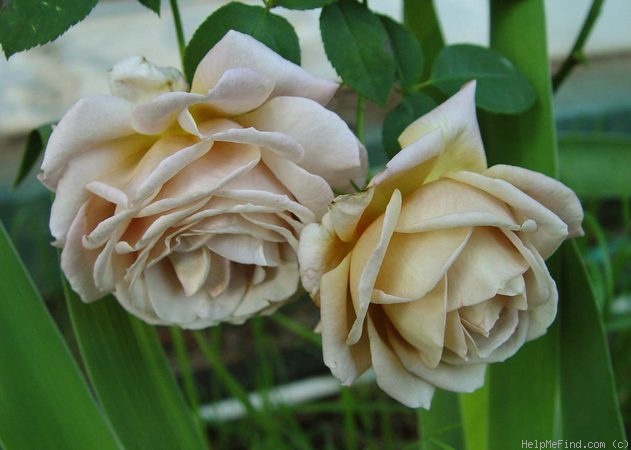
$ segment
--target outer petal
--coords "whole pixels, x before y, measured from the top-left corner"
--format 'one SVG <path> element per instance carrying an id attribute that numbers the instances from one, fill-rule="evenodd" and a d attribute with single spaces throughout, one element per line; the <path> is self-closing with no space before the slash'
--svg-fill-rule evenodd
<path id="1" fill-rule="evenodd" d="M 465 85 L 461 90 L 435 109 L 420 118 L 407 127 L 399 137 L 399 141 L 402 147 L 406 147 L 416 140 L 437 128 L 441 129 L 445 145 L 445 149 L 429 179 L 439 178 L 444 173 L 460 170 L 469 170 L 475 172 L 480 172 L 487 168 L 486 158 L 481 138 L 476 115 L 475 100 L 476 83 L 474 81 Z"/>
<path id="2" fill-rule="evenodd" d="M 54 191 L 61 175 L 68 162 L 82 153 L 111 140 L 131 135 L 135 133 L 131 125 L 131 115 L 133 108 L 133 104 L 126 100 L 117 97 L 105 96 L 95 96 L 78 101 L 66 114 L 55 128 L 51 136 L 46 149 L 39 178 L 48 188 Z"/>
<path id="3" fill-rule="evenodd" d="M 369 316 L 367 322 L 368 334 L 370 341 L 370 346 L 372 361 L 378 386 L 395 399 L 407 406 L 415 408 L 421 407 L 429 410 L 435 388 L 428 383 L 409 372 L 402 364 L 388 344 L 388 339 L 384 324 L 375 321 Z"/>
<path id="4" fill-rule="evenodd" d="M 355 311 L 348 295 L 348 282 L 350 266 L 350 254 L 343 259 L 341 263 L 332 270 L 323 275 L 321 283 L 321 334 L 322 332 L 324 362 L 330 369 L 334 376 L 340 380 L 342 384 L 349 385 L 370 366 L 370 351 L 368 345 L 368 336 L 364 335 L 355 345 L 348 345 L 346 341 L 348 333 L 355 319 Z"/>
<path id="5" fill-rule="evenodd" d="M 537 172 L 518 167 L 506 165 L 496 165 L 487 170 L 484 175 L 491 177 L 505 180 L 536 200 L 561 218 L 568 226 L 569 237 L 583 236 L 581 225 L 583 218 L 583 210 L 579 200 L 574 192 L 565 185 L 554 179 Z"/>
<path id="6" fill-rule="evenodd" d="M 254 111 L 235 119 L 244 126 L 251 126 L 259 130 L 282 132 L 292 137 L 301 144 L 305 151 L 303 159 L 298 163 L 308 171 L 324 178 L 335 189 L 349 189 L 351 179 L 359 185 L 363 185 L 365 175 L 362 171 L 362 147 L 348 127 L 340 117 L 308 98 L 288 97 L 276 97 Z"/>
<path id="7" fill-rule="evenodd" d="M 326 104 L 336 91 L 337 85 L 331 81 L 315 77 L 296 65 L 286 60 L 252 37 L 235 31 L 229 31 L 207 54 L 198 65 L 193 80 L 191 91 L 204 94 L 215 85 L 225 71 L 232 68 L 248 68 L 260 73 L 276 83 L 272 96 L 290 95 L 310 98 L 321 104 Z"/>

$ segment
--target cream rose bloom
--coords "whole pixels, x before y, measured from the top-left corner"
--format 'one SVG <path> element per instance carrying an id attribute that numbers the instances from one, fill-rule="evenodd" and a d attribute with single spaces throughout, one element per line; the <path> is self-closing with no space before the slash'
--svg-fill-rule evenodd
<path id="1" fill-rule="evenodd" d="M 557 181 L 535 172 L 502 164 L 488 169 L 475 114 L 475 84 L 471 83 L 441 106 L 411 124 L 399 138 L 402 149 L 361 193 L 339 196 L 330 207 L 321 224 L 310 224 L 301 232 L 299 256 L 303 284 L 320 307 L 324 362 L 341 382 L 348 385 L 372 365 L 379 387 L 407 406 L 429 408 L 435 387 L 466 393 L 483 385 L 486 363 L 504 360 L 514 354 L 524 343 L 543 335 L 556 316 L 557 290 L 544 262 L 566 238 L 581 234 L 582 209 L 575 193 Z"/>
<path id="2" fill-rule="evenodd" d="M 105 96 L 82 99 L 66 114 L 52 134 L 44 157 L 40 180 L 56 194 L 51 213 L 50 229 L 61 249 L 61 266 L 71 285 L 85 302 L 113 293 L 124 308 L 148 322 L 194 328 L 206 327 L 225 321 L 239 324 L 255 313 L 271 313 L 297 290 L 299 279 L 297 256 L 298 236 L 305 224 L 320 220 L 333 196 L 332 188 L 347 190 L 353 181 L 362 184 L 365 170 L 365 151 L 341 118 L 323 107 L 338 88 L 335 83 L 311 75 L 248 36 L 230 31 L 202 60 L 194 76 L 191 92 L 170 92 L 183 84 L 173 70 L 150 66 L 142 59 L 127 61 L 113 70 L 113 89 L 125 97 Z"/>

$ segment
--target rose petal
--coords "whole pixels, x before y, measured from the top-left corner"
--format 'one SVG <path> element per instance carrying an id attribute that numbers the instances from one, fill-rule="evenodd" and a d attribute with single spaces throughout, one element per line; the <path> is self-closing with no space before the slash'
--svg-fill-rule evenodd
<path id="1" fill-rule="evenodd" d="M 584 235 L 581 225 L 583 218 L 583 211 L 579 200 L 574 192 L 565 185 L 554 179 L 537 172 L 518 167 L 503 165 L 497 165 L 488 169 L 484 175 L 505 180 L 531 197 L 556 214 L 568 226 L 569 238 Z"/>
<path id="2" fill-rule="evenodd" d="M 311 98 L 321 104 L 326 104 L 336 91 L 337 85 L 330 81 L 313 76 L 298 66 L 286 60 L 255 39 L 244 34 L 231 30 L 213 47 L 199 63 L 194 76 L 191 91 L 204 94 L 217 83 L 224 72 L 232 68 L 248 68 L 261 74 L 274 82 L 274 90 L 271 95 L 276 96 L 287 95 Z"/>
<path id="3" fill-rule="evenodd" d="M 210 269 L 210 252 L 205 249 L 201 248 L 197 250 L 185 253 L 175 252 L 171 253 L 169 258 L 177 277 L 181 284 L 186 296 L 190 297 L 200 290 L 205 283 Z"/>
<path id="4" fill-rule="evenodd" d="M 444 149 L 427 181 L 431 181 L 442 176 L 446 173 L 461 170 L 480 172 L 487 168 L 487 164 L 476 115 L 475 98 L 476 83 L 474 81 L 465 85 L 461 90 L 439 106 L 415 121 L 405 129 L 399 138 L 402 149 L 436 129 L 441 129 L 443 138 Z"/>

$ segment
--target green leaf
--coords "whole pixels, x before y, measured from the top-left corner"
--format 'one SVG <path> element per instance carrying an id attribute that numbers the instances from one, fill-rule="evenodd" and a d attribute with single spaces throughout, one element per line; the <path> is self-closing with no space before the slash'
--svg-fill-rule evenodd
<path id="1" fill-rule="evenodd" d="M 185 72 L 189 80 L 192 80 L 196 67 L 209 50 L 230 30 L 235 30 L 252 36 L 288 60 L 300 65 L 300 48 L 298 38 L 291 24 L 285 19 L 268 11 L 262 7 L 232 2 L 215 11 L 198 28 L 186 48 L 184 63 Z"/>
<path id="2" fill-rule="evenodd" d="M 420 422 L 422 448 L 428 450 L 439 448 L 449 448 L 462 449 L 463 445 L 462 426 L 459 403 L 457 394 L 439 389 L 435 392 L 430 410 L 418 410 Z"/>
<path id="3" fill-rule="evenodd" d="M 126 449 L 164 448 L 169 449 L 203 449 L 204 445 L 194 423 L 192 413 L 187 407 L 176 384 L 168 362 L 158 339 L 156 328 L 145 324 L 122 309 L 114 298 L 108 297 L 92 304 L 84 304 L 64 282 L 67 303 L 82 358 L 97 396 L 123 444 Z"/>
<path id="4" fill-rule="evenodd" d="M 45 124 L 33 130 L 29 133 L 21 162 L 13 184 L 14 189 L 23 181 L 29 173 L 47 144 L 49 138 L 52 132 L 52 124 Z"/>
<path id="5" fill-rule="evenodd" d="M 440 51 L 444 46 L 444 41 L 434 6 L 433 0 L 403 0 L 403 7 L 404 23 L 415 35 L 418 41 L 422 44 L 425 60 L 425 66 L 423 72 L 423 79 L 428 77 L 433 62 Z"/>
<path id="6" fill-rule="evenodd" d="M 624 135 L 585 133 L 575 133 L 570 135 L 564 136 L 559 139 L 559 151 L 561 180 L 570 187 L 583 199 L 615 198 L 631 194 L 631 180 L 628 169 L 631 165 L 631 137 Z"/>
<path id="7" fill-rule="evenodd" d="M 606 335 L 584 264 L 575 242 L 564 244 L 563 253 L 563 265 L 560 289 L 561 343 L 561 401 L 563 438 L 570 441 L 608 441 L 625 439 L 625 435 L 616 392 Z"/>
<path id="8" fill-rule="evenodd" d="M 73 25 L 84 19 L 96 5 L 97 0 L 84 0 L 78 2 L 74 0 L 8 0 L 0 3 L 0 44 L 7 58 L 16 53 L 51 41 L 60 36 Z"/>
<path id="9" fill-rule="evenodd" d="M 288 9 L 301 10 L 313 9 L 323 7 L 338 0 L 274 0 L 273 2 L 274 6 L 279 6 L 284 7 Z"/>
<path id="10" fill-rule="evenodd" d="M 510 61 L 495 51 L 487 48 L 468 44 L 459 44 L 443 48 L 434 62 L 431 73 L 431 83 L 436 86 L 447 95 L 452 95 L 456 92 L 468 81 L 477 79 L 476 100 L 477 106 L 488 111 L 496 113 L 515 114 L 525 111 L 533 105 L 537 97 L 536 92 L 526 77 L 516 69 Z"/>
<path id="11" fill-rule="evenodd" d="M 423 94 L 417 93 L 413 93 L 403 98 L 395 108 L 388 113 L 384 120 L 382 132 L 382 141 L 386 152 L 390 158 L 397 154 L 401 148 L 398 142 L 398 138 L 405 128 L 417 119 L 434 108 L 436 104 L 433 99 Z"/>
<path id="12" fill-rule="evenodd" d="M 343 0 L 323 7 L 320 19 L 320 28 L 325 50 L 328 58 L 343 81 L 363 96 L 381 105 L 385 105 L 394 81 L 395 63 L 386 30 L 378 16 L 373 13 L 364 5 L 352 0 Z"/>
<path id="13" fill-rule="evenodd" d="M 484 386 L 472 393 L 462 394 L 459 396 L 463 430 L 464 449 L 469 450 L 488 449 L 489 418 L 488 414 L 489 410 L 489 385 L 488 376 Z"/>
<path id="14" fill-rule="evenodd" d="M 106 423 L 90 393 L 73 358 L 17 254 L 3 226 L 0 222 L 0 325 L 0 431 L 0 440 L 5 449 L 33 449 L 42 448 L 77 449 L 119 449 L 116 438 Z"/>
<path id="15" fill-rule="evenodd" d="M 403 89 L 407 90 L 419 81 L 423 69 L 424 61 L 422 49 L 420 44 L 412 32 L 399 23 L 388 17 L 381 15 L 380 18 L 388 34 L 396 66 L 396 73 Z"/>
<path id="16" fill-rule="evenodd" d="M 491 46 L 502 54 L 507 56 L 528 79 L 537 92 L 537 101 L 531 109 L 518 116 L 481 114 L 480 118 L 488 159 L 491 164 L 504 163 L 523 166 L 554 177 L 557 172 L 556 138 L 552 110 L 551 85 L 546 44 L 545 14 L 543 0 L 508 2 L 504 0 L 491 0 Z M 547 440 L 555 438 L 558 389 L 558 330 L 554 325 L 546 335 L 524 346 L 519 352 L 504 363 L 491 365 L 489 369 L 489 449 L 519 448 L 526 429 L 529 439 Z M 554 259 L 547 263 L 554 275 L 556 269 Z"/>
<path id="17" fill-rule="evenodd" d="M 157 14 L 160 15 L 161 0 L 138 0 L 141 4 L 153 11 Z"/>

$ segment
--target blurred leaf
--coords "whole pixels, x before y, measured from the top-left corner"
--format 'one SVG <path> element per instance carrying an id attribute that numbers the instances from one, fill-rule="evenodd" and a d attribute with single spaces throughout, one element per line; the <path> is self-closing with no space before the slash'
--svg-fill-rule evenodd
<path id="1" fill-rule="evenodd" d="M 126 449 L 203 449 L 204 445 L 194 423 L 192 413 L 187 407 L 176 384 L 168 362 L 160 344 L 155 327 L 149 326 L 122 309 L 112 296 L 90 304 L 84 304 L 65 282 L 64 286 L 68 308 L 83 361 L 95 391 L 110 421 Z"/>
<path id="2" fill-rule="evenodd" d="M 141 4 L 153 11 L 157 14 L 160 15 L 161 0 L 138 0 Z"/>
<path id="3" fill-rule="evenodd" d="M 631 137 L 623 135 L 587 133 L 576 134 L 564 136 L 559 139 L 559 149 L 561 180 L 570 187 L 583 199 L 615 198 L 631 194 L 631 177 L 628 172 L 631 165 Z"/>
<path id="4" fill-rule="evenodd" d="M 537 96 L 534 89 L 526 77 L 516 69 L 510 61 L 495 51 L 488 48 L 467 44 L 459 44 L 443 48 L 434 62 L 431 73 L 431 83 L 436 86 L 447 95 L 451 95 L 458 91 L 465 83 L 473 79 L 477 80 L 476 99 L 477 106 L 488 111 L 496 113 L 515 114 L 525 111 L 533 105 Z"/>
<path id="5" fill-rule="evenodd" d="M 625 436 L 616 393 L 606 334 L 587 275 L 585 267 L 575 242 L 564 244 L 563 253 L 563 265 L 560 289 L 561 341 L 561 397 L 563 438 L 572 441 L 600 441 L 623 440 Z"/>
<path id="6" fill-rule="evenodd" d="M 291 24 L 283 17 L 273 14 L 262 7 L 247 5 L 235 2 L 231 2 L 215 11 L 198 27 L 186 48 L 184 63 L 184 69 L 189 81 L 192 79 L 197 66 L 209 50 L 230 30 L 235 30 L 252 36 L 289 61 L 300 64 L 300 48 L 297 36 Z"/>
<path id="7" fill-rule="evenodd" d="M 546 44 L 545 14 L 543 0 L 508 2 L 504 0 L 491 0 L 491 46 L 509 59 L 528 79 L 536 91 L 537 100 L 534 106 L 526 112 L 518 116 L 482 114 L 483 136 L 490 164 L 503 163 L 523 166 L 553 176 L 557 173 L 556 139 L 552 109 L 551 85 Z M 489 367 L 489 450 L 518 448 L 527 429 L 528 439 L 535 440 L 553 439 L 555 435 L 558 392 L 558 326 L 552 326 L 545 336 L 527 344 L 514 356 L 501 364 L 494 364 Z M 557 260 L 553 258 L 547 262 L 552 274 L 557 273 Z"/>
<path id="8" fill-rule="evenodd" d="M 425 63 L 423 71 L 423 78 L 428 78 L 431 67 L 437 55 L 444 46 L 444 41 L 434 6 L 433 0 L 403 0 L 403 7 L 404 23 L 415 35 L 418 41 L 422 43 L 422 47 L 424 54 Z"/>
<path id="9" fill-rule="evenodd" d="M 398 138 L 405 128 L 417 119 L 434 108 L 436 104 L 432 98 L 420 93 L 413 93 L 403 98 L 396 107 L 387 114 L 384 120 L 382 132 L 382 141 L 386 152 L 390 158 L 397 154 L 401 148 L 398 142 Z"/>
<path id="10" fill-rule="evenodd" d="M 388 34 L 390 41 L 390 45 L 393 52 L 397 75 L 404 90 L 409 88 L 419 81 L 423 68 L 424 61 L 422 49 L 418 41 L 412 32 L 399 23 L 388 17 L 381 15 L 380 18 Z"/>
<path id="11" fill-rule="evenodd" d="M 421 434 L 420 436 L 423 450 L 442 449 L 463 449 L 462 423 L 458 399 L 458 395 L 452 392 L 436 389 L 430 410 L 419 409 L 418 412 L 420 418 Z"/>
<path id="12" fill-rule="evenodd" d="M 284 7 L 290 9 L 299 10 L 303 10 L 319 8 L 338 0 L 273 0 L 274 6 L 279 6 Z"/>
<path id="13" fill-rule="evenodd" d="M 394 81 L 395 63 L 390 46 L 388 34 L 379 17 L 370 11 L 365 5 L 352 0 L 342 0 L 338 3 L 334 3 L 324 7 L 320 16 L 320 28 L 325 50 L 328 58 L 343 81 L 363 96 L 381 105 L 385 105 Z"/>
<path id="14" fill-rule="evenodd" d="M 37 161 L 40 155 L 46 146 L 52 132 L 52 124 L 45 124 L 33 130 L 29 133 L 21 162 L 13 184 L 13 188 L 18 187 L 24 180 L 31 170 L 34 165 Z"/>
<path id="15" fill-rule="evenodd" d="M 61 35 L 73 25 L 84 19 L 96 5 L 97 0 L 84 0 L 78 2 L 74 0 L 8 0 L 0 3 L 0 44 L 7 58 L 16 53 L 52 41 Z"/>
<path id="16" fill-rule="evenodd" d="M 472 393 L 464 393 L 459 395 L 462 420 L 464 446 L 462 448 L 469 450 L 488 449 L 489 417 L 488 413 L 489 407 L 489 385 L 488 376 L 484 386 Z"/>
<path id="17" fill-rule="evenodd" d="M 0 327 L 0 440 L 6 449 L 33 449 L 44 448 L 75 449 L 118 449 L 117 440 L 103 418 L 84 381 L 77 366 L 17 254 L 1 222 L 0 224 Z"/>

